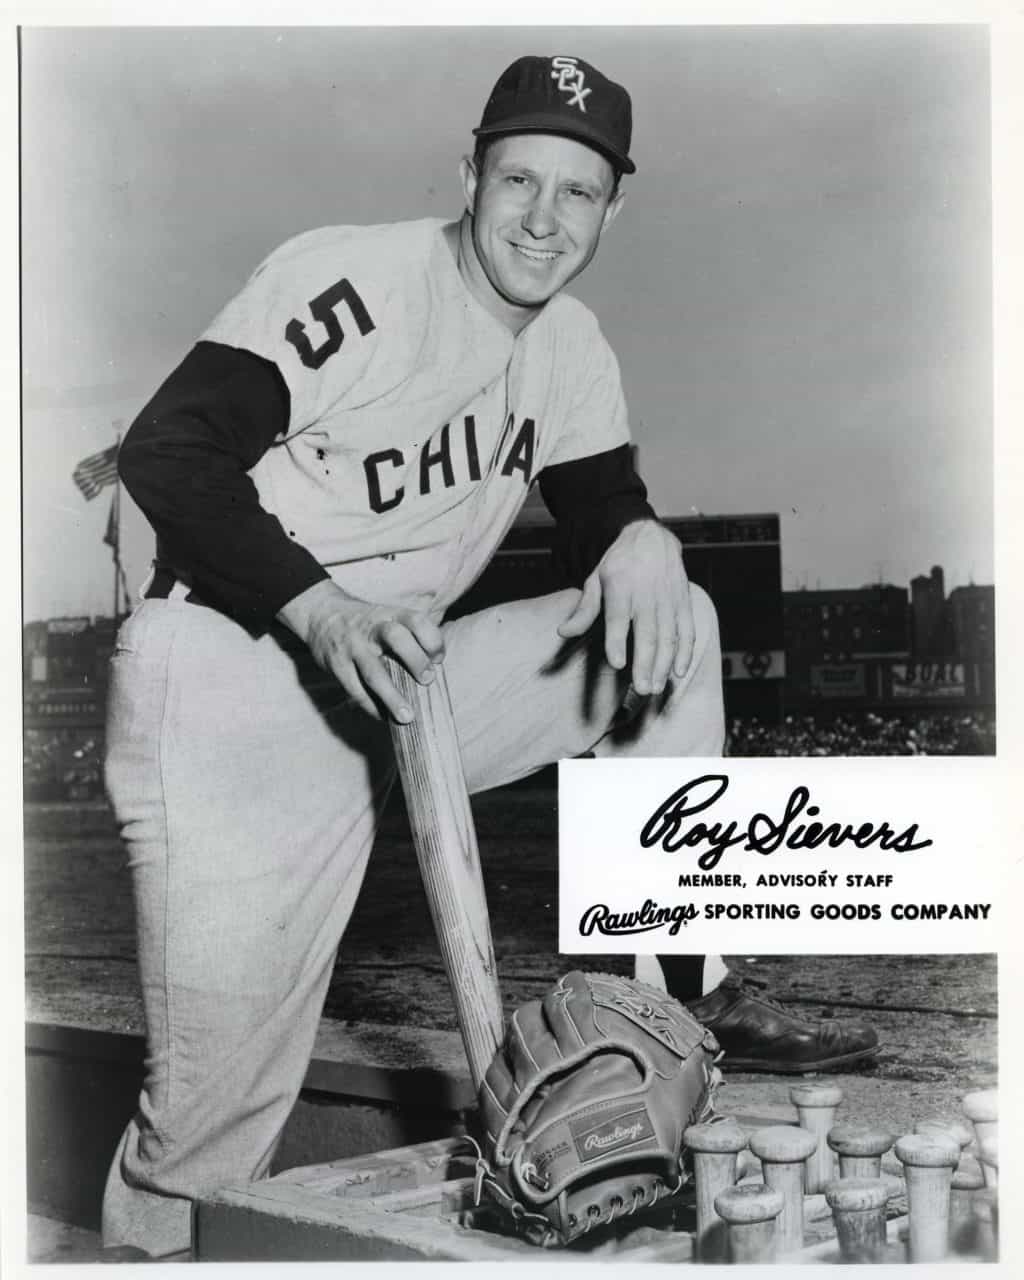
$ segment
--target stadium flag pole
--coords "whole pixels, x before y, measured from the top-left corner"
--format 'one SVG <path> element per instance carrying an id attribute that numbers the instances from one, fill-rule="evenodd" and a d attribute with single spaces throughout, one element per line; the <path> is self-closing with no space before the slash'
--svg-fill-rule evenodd
<path id="1" fill-rule="evenodd" d="M 120 486 L 117 463 L 121 440 L 122 420 L 116 420 L 112 423 L 115 435 L 115 442 L 106 448 L 81 460 L 72 472 L 72 480 L 87 501 L 92 501 L 107 485 L 115 485 L 103 542 L 111 547 L 114 561 L 114 617 L 118 617 L 119 601 L 119 591 L 123 589 L 125 606 L 128 599 L 127 585 L 121 564 L 120 543 Z"/>
<path id="2" fill-rule="evenodd" d="M 114 499 L 116 504 L 115 535 L 114 555 L 116 570 L 116 575 L 114 621 L 116 625 L 119 616 L 117 590 L 117 585 L 121 586 L 121 605 L 126 613 L 128 606 L 128 596 L 122 563 L 121 554 L 121 487 L 119 474 L 116 474 Z M 113 425 L 116 444 L 119 452 L 122 434 L 123 420 L 114 420 Z"/>
<path id="3" fill-rule="evenodd" d="M 118 611 L 120 582 L 119 573 L 119 506 L 120 488 L 119 484 L 115 484 L 114 494 L 112 495 L 111 512 L 111 543 L 114 565 L 113 618 L 116 622 Z"/>
<path id="4" fill-rule="evenodd" d="M 119 477 L 115 471 L 114 490 L 106 534 L 104 539 L 111 547 L 114 565 L 113 619 L 116 624 L 118 618 L 122 583 L 124 577 L 121 563 L 120 542 L 120 521 L 121 489 Z M 123 422 L 116 419 L 113 424 L 116 450 L 120 447 Z M 125 606 L 127 606 L 127 590 L 123 592 Z"/>

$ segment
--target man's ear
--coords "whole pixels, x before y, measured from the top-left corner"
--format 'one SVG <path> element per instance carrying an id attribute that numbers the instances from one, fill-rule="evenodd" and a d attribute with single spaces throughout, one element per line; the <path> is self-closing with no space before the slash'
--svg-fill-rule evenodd
<path id="1" fill-rule="evenodd" d="M 467 155 L 461 159 L 459 168 L 460 180 L 463 188 L 465 205 L 467 210 L 471 215 L 474 213 L 475 199 L 479 178 L 472 158 Z"/>
<path id="2" fill-rule="evenodd" d="M 602 224 L 602 232 L 607 229 L 617 216 L 623 204 L 625 197 L 625 193 L 621 188 L 610 201 L 605 211 Z"/>

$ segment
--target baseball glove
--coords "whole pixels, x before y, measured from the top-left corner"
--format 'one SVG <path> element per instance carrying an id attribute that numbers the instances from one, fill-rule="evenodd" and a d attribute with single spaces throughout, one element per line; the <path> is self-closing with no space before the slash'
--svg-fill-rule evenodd
<path id="1" fill-rule="evenodd" d="M 684 1184 L 682 1133 L 688 1125 L 710 1119 L 719 1074 L 714 1066 L 718 1043 L 677 1001 L 645 983 L 611 975 L 573 971 L 564 976 L 544 998 L 527 1003 L 513 1013 L 504 1042 L 491 1062 L 480 1090 L 480 1111 L 484 1129 L 483 1156 L 478 1166 L 478 1187 L 500 1205 L 520 1235 L 543 1247 L 563 1245 L 624 1215 L 642 1212 L 678 1192 Z"/>

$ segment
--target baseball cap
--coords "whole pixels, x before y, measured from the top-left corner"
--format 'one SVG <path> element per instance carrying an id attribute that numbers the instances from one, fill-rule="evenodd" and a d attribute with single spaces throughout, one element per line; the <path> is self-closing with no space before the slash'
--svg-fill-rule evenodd
<path id="1" fill-rule="evenodd" d="M 475 137 L 527 132 L 555 133 L 579 140 L 603 153 L 622 173 L 634 174 L 636 166 L 628 157 L 632 128 L 631 100 L 627 91 L 584 60 L 571 56 L 524 56 L 513 62 L 499 78 L 485 106 L 479 128 L 472 130 Z"/>

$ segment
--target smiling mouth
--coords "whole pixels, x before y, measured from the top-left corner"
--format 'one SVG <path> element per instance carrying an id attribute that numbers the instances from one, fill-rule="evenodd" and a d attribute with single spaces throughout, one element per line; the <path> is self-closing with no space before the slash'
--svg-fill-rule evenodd
<path id="1" fill-rule="evenodd" d="M 561 256 L 560 252 L 556 251 L 534 249 L 523 246 L 513 242 L 509 242 L 512 248 L 530 261 L 537 262 L 551 262 Z"/>

